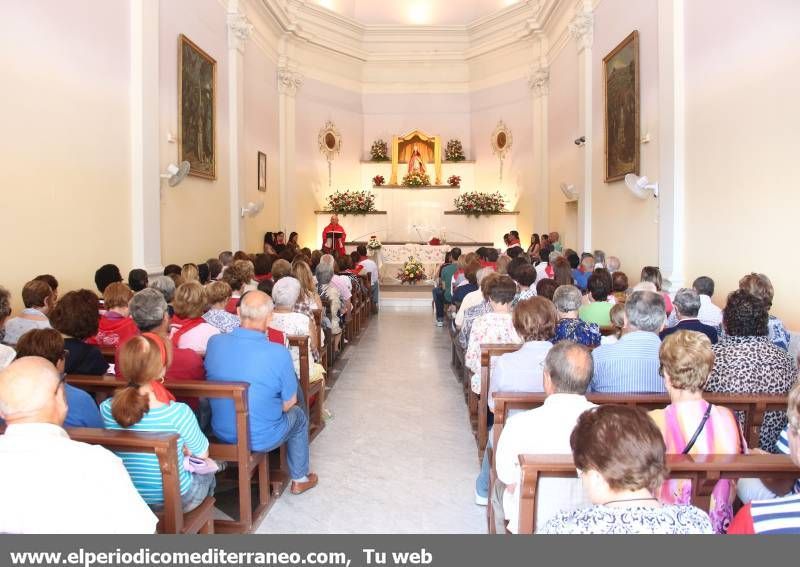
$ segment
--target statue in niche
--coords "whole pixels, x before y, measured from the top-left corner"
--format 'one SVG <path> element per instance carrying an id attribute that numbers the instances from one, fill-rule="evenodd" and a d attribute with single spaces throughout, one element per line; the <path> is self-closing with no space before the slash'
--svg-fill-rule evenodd
<path id="1" fill-rule="evenodd" d="M 425 165 L 418 147 L 415 143 L 408 163 L 408 174 L 415 173 L 426 173 Z"/>

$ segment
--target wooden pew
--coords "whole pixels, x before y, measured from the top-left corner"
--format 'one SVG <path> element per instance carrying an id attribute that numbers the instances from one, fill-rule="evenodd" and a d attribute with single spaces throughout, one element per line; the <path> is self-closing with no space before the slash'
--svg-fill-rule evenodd
<path id="1" fill-rule="evenodd" d="M 319 347 L 320 364 L 327 373 L 328 368 L 327 345 L 327 338 L 322 327 L 322 309 L 313 309 L 312 312 L 316 328 L 317 338 L 317 343 Z M 322 341 L 324 337 L 326 341 Z"/>
<path id="2" fill-rule="evenodd" d="M 268 464 L 268 455 L 263 452 L 251 452 L 249 446 L 249 411 L 247 401 L 247 392 L 249 384 L 241 382 L 188 381 L 167 381 L 163 385 L 177 397 L 218 398 L 232 399 L 236 415 L 237 444 L 224 443 L 211 439 L 209 451 L 211 458 L 236 464 L 237 468 L 237 483 L 239 494 L 239 520 L 215 520 L 215 531 L 222 533 L 247 533 L 262 520 L 272 503 L 270 496 L 270 484 L 274 495 L 280 495 L 288 483 L 288 477 L 283 466 L 280 470 L 270 471 Z M 116 389 L 125 384 L 111 376 L 102 377 L 74 375 L 69 375 L 66 382 L 88 392 L 112 395 Z M 258 490 L 258 502 L 253 509 L 251 479 L 255 476 Z M 284 465 L 285 446 L 280 448 L 281 464 Z"/>
<path id="3" fill-rule="evenodd" d="M 372 289 L 371 274 L 368 272 L 358 274 L 358 277 L 361 278 L 367 290 L 366 305 L 366 309 L 369 314 L 375 313 L 377 309 L 377 306 L 372 304 Z M 368 321 L 368 316 L 366 320 Z"/>
<path id="4" fill-rule="evenodd" d="M 70 428 L 66 430 L 72 440 L 101 446 L 116 452 L 153 453 L 157 456 L 161 472 L 164 497 L 163 511 L 157 514 L 159 518 L 158 529 L 159 533 L 172 534 L 214 534 L 213 514 L 215 499 L 209 496 L 196 508 L 187 514 L 183 514 L 180 490 L 179 467 L 183 465 L 178 460 L 177 449 L 178 435 L 173 433 L 144 433 L 128 431 L 118 431 L 90 428 Z"/>
<path id="5" fill-rule="evenodd" d="M 786 411 L 787 395 L 706 393 L 703 394 L 704 399 L 713 404 L 723 406 L 734 411 L 744 412 L 745 425 L 743 429 L 749 447 L 758 447 L 760 431 L 766 411 Z M 515 393 L 495 392 L 494 397 L 495 406 L 493 439 L 496 445 L 508 416 L 509 411 L 533 409 L 542 405 L 546 397 L 545 393 Z M 655 393 L 629 394 L 588 394 L 586 399 L 597 404 L 615 404 L 639 406 L 646 410 L 657 409 L 667 406 L 670 402 L 668 394 Z"/>
<path id="6" fill-rule="evenodd" d="M 309 336 L 291 335 L 287 337 L 291 348 L 297 348 L 299 351 L 299 365 L 300 369 L 299 384 L 309 411 L 309 441 L 313 440 L 321 431 L 325 425 L 323 415 L 324 393 L 324 380 L 318 380 L 314 382 L 310 382 L 310 360 L 308 354 Z M 314 405 L 311 405 L 312 396 L 316 397 Z"/>
<path id="7" fill-rule="evenodd" d="M 479 461 L 483 458 L 483 454 L 486 447 L 488 438 L 487 421 L 489 409 L 488 403 L 490 382 L 491 358 L 501 356 L 504 354 L 518 351 L 522 345 L 510 344 L 481 344 L 480 347 L 481 352 L 480 357 L 480 374 L 481 380 L 480 393 L 476 400 L 477 418 L 477 426 L 476 437 L 478 448 L 478 453 Z M 470 391 L 471 397 L 475 396 L 474 392 Z"/>
<path id="8" fill-rule="evenodd" d="M 669 478 L 692 480 L 692 504 L 703 510 L 708 509 L 711 492 L 716 482 L 721 479 L 759 478 L 794 479 L 800 477 L 800 469 L 793 463 L 788 455 L 680 455 L 667 455 L 667 464 L 670 470 Z M 539 480 L 543 478 L 574 478 L 578 475 L 571 455 L 520 455 L 521 475 L 519 519 L 519 534 L 533 534 L 536 523 L 537 488 Z"/>

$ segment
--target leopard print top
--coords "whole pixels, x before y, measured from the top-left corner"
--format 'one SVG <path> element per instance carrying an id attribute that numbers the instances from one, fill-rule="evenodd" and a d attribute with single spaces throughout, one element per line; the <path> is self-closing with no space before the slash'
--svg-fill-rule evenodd
<path id="1" fill-rule="evenodd" d="M 724 336 L 712 349 L 716 357 L 713 369 L 705 388 L 709 392 L 740 394 L 764 393 L 769 394 L 787 394 L 796 380 L 797 376 L 793 361 L 787 352 L 774 345 L 767 336 Z M 763 450 L 775 453 L 775 444 L 787 421 L 785 412 L 767 412 L 765 416 L 763 425 L 760 432 L 760 445 Z"/>

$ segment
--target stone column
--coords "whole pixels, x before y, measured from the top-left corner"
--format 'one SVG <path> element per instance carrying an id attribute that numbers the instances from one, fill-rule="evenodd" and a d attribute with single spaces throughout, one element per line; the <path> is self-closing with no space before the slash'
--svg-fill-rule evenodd
<path id="1" fill-rule="evenodd" d="M 684 0 L 658 0 L 659 19 L 658 47 L 659 75 L 659 180 L 659 208 L 659 265 L 665 280 L 665 288 L 672 292 L 684 286 L 685 236 L 685 109 Z"/>
<path id="2" fill-rule="evenodd" d="M 230 165 L 229 178 L 229 231 L 230 249 L 234 251 L 241 249 L 244 243 L 244 235 L 241 215 L 242 197 L 245 188 L 244 123 L 244 54 L 246 42 L 251 36 L 253 29 L 246 16 L 238 10 L 238 0 L 229 0 L 227 17 L 228 35 L 228 63 L 229 161 Z"/>
<path id="3" fill-rule="evenodd" d="M 563 227 L 551 227 L 549 223 L 549 192 L 548 124 L 549 67 L 546 58 L 542 56 L 538 64 L 532 67 L 529 74 L 528 83 L 532 93 L 533 141 L 533 161 L 535 170 L 534 185 L 534 199 L 533 232 L 539 233 L 556 229 L 563 233 Z"/>
<path id="4" fill-rule="evenodd" d="M 160 143 L 159 136 L 159 0 L 142 0 L 130 3 L 131 28 L 130 77 L 130 126 L 131 134 L 130 147 L 131 169 L 131 267 L 144 268 L 150 273 L 160 273 L 163 269 L 161 261 L 160 165 L 159 154 Z"/>
<path id="5" fill-rule="evenodd" d="M 279 109 L 279 151 L 280 159 L 279 170 L 280 228 L 288 234 L 296 225 L 296 212 L 294 208 L 295 180 L 295 137 L 296 133 L 295 102 L 296 94 L 303 81 L 302 75 L 297 71 L 296 64 L 285 56 L 280 56 L 278 64 L 277 76 Z"/>
<path id="6" fill-rule="evenodd" d="M 581 135 L 586 137 L 586 141 L 582 148 L 584 153 L 583 172 L 583 187 L 578 203 L 578 241 L 580 249 L 576 252 L 588 251 L 592 250 L 592 192 L 593 174 L 592 159 L 593 137 L 592 126 L 593 84 L 592 63 L 593 21 L 592 4 L 591 0 L 580 0 L 576 7 L 575 14 L 569 25 L 569 31 L 576 41 L 578 49 L 579 67 L 579 126 Z"/>

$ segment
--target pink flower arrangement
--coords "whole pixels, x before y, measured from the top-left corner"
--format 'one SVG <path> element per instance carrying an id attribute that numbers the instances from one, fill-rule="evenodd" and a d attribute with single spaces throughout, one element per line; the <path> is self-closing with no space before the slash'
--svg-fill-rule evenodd
<path id="1" fill-rule="evenodd" d="M 326 198 L 326 210 L 338 213 L 363 214 L 375 210 L 375 195 L 366 191 L 351 192 L 343 191 L 345 192 L 337 191 Z"/>
<path id="2" fill-rule="evenodd" d="M 455 207 L 458 212 L 478 216 L 482 214 L 497 214 L 505 211 L 505 204 L 504 199 L 500 192 L 486 193 L 474 191 L 465 193 L 456 198 L 454 202 Z"/>

